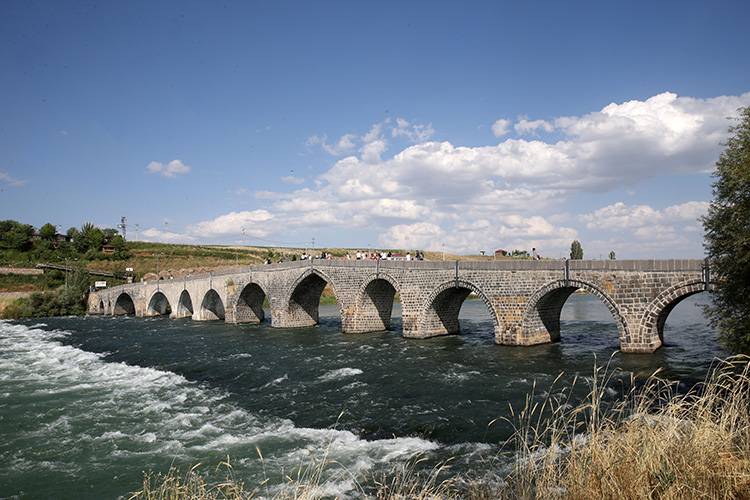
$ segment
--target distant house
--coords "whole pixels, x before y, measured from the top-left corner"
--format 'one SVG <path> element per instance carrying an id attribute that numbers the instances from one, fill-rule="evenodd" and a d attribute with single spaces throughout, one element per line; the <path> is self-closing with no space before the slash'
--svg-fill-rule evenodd
<path id="1" fill-rule="evenodd" d="M 65 234 L 56 233 L 51 241 L 56 248 L 60 243 L 72 241 L 70 237 Z M 39 230 L 35 230 L 32 236 L 32 241 L 40 241 L 42 238 Z"/>
<path id="2" fill-rule="evenodd" d="M 103 245 L 101 250 L 103 254 L 107 255 L 111 255 L 115 253 L 115 247 L 111 245 Z"/>
<path id="3" fill-rule="evenodd" d="M 509 252 L 503 249 L 496 249 L 494 253 L 495 257 L 505 257 L 509 255 Z"/>

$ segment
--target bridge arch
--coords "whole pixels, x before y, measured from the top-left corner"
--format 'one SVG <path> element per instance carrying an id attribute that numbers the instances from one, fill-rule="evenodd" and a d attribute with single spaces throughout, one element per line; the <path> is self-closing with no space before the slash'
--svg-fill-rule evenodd
<path id="1" fill-rule="evenodd" d="M 118 295 L 113 308 L 113 315 L 136 315 L 136 310 L 134 301 L 128 292 L 123 292 Z"/>
<path id="2" fill-rule="evenodd" d="M 522 343 L 526 344 L 543 342 L 554 342 L 560 340 L 560 315 L 563 307 L 568 298 L 577 290 L 581 289 L 599 298 L 602 303 L 607 307 L 616 323 L 618 330 L 618 338 L 621 345 L 630 342 L 627 337 L 628 329 L 624 318 L 618 307 L 611 297 L 597 286 L 585 281 L 570 279 L 572 280 L 556 280 L 546 284 L 535 292 L 529 299 L 524 312 L 522 326 Z"/>
<path id="3" fill-rule="evenodd" d="M 98 313 L 101 314 L 105 314 L 105 305 L 103 299 L 101 299 L 99 300 L 98 309 Z"/>
<path id="4" fill-rule="evenodd" d="M 224 304 L 218 292 L 211 287 L 205 294 L 202 300 L 199 313 L 199 319 L 204 320 L 225 320 L 225 309 Z"/>
<path id="5" fill-rule="evenodd" d="M 435 288 L 424 302 L 419 322 L 418 335 L 424 337 L 460 333 L 459 313 L 462 305 L 470 294 L 474 293 L 483 300 L 492 318 L 495 333 L 501 330 L 497 312 L 486 294 L 480 287 L 469 281 L 458 279 L 442 283 Z"/>
<path id="6" fill-rule="evenodd" d="M 234 319 L 236 323 L 261 323 L 264 319 L 265 315 L 263 305 L 267 295 L 263 288 L 257 283 L 251 281 L 244 286 L 238 297 L 234 307 L 235 309 Z"/>
<path id="7" fill-rule="evenodd" d="M 355 315 L 352 320 L 353 324 L 349 330 L 355 332 L 372 332 L 389 330 L 390 328 L 395 293 L 400 292 L 400 285 L 397 280 L 387 273 L 380 272 L 369 276 L 364 280 L 357 293 Z"/>
<path id="8" fill-rule="evenodd" d="M 691 280 L 679 283 L 663 291 L 648 304 L 639 322 L 640 325 L 638 342 L 648 344 L 659 346 L 663 343 L 663 333 L 667 318 L 673 309 L 682 301 L 691 296 L 707 290 L 704 280 Z"/>
<path id="9" fill-rule="evenodd" d="M 149 301 L 146 314 L 148 316 L 154 316 L 167 315 L 171 314 L 172 310 L 171 305 L 165 294 L 160 291 L 156 291 L 152 296 Z"/>
<path id="10" fill-rule="evenodd" d="M 175 311 L 173 311 L 173 317 L 178 318 L 192 317 L 194 311 L 191 297 L 187 289 L 184 289 L 181 293 L 178 299 L 177 307 Z"/>
<path id="11" fill-rule="evenodd" d="M 287 312 L 285 326 L 292 327 L 303 327 L 316 325 L 319 321 L 319 307 L 321 296 L 326 285 L 330 285 L 337 300 L 341 306 L 333 280 L 323 272 L 315 268 L 308 268 L 295 280 L 285 301 Z"/>

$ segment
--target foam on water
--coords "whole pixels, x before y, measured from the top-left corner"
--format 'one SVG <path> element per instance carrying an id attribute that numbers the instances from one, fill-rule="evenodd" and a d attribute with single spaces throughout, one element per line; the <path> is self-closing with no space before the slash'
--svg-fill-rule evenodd
<path id="1" fill-rule="evenodd" d="M 362 374 L 363 372 L 361 369 L 347 367 L 329 371 L 324 374 L 317 379 L 326 382 Z"/>
<path id="2" fill-rule="evenodd" d="M 59 342 L 66 332 L 50 331 L 0 321 L 0 460 L 16 470 L 0 472 L 0 491 L 13 474 L 38 468 L 54 469 L 73 479 L 90 469 L 132 460 L 137 471 L 173 458 L 189 463 L 207 461 L 216 456 L 244 457 L 250 478 L 260 473 L 260 465 L 255 457 L 255 446 L 263 452 L 266 467 L 287 470 L 321 458 L 325 453 L 355 474 L 361 474 L 395 460 L 407 458 L 416 453 L 438 449 L 437 443 L 412 437 L 367 441 L 345 430 L 297 428 L 291 420 L 258 417 L 233 404 L 226 393 L 191 382 L 177 374 L 162 370 L 106 361 L 102 354 L 91 353 Z M 319 380 L 328 381 L 361 374 L 361 369 L 343 368 L 325 373 Z M 322 486 L 327 492 L 340 492 L 354 486 L 342 478 L 334 485 Z M 24 421 L 15 428 L 9 426 L 10 408 L 25 415 Z M 269 383 L 276 385 L 289 379 L 284 376 Z M 39 446 L 40 438 L 46 442 L 44 447 Z"/>

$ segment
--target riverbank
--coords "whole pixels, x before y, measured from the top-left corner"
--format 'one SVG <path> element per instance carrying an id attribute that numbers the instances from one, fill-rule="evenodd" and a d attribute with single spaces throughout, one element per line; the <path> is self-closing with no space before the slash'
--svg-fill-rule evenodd
<path id="1" fill-rule="evenodd" d="M 514 409 L 511 419 L 517 429 L 505 445 L 516 451 L 512 464 L 496 471 L 492 481 L 474 479 L 470 474 L 452 475 L 450 461 L 439 464 L 431 470 L 421 471 L 416 466 L 417 458 L 382 475 L 357 483 L 353 496 L 384 498 L 516 499 L 521 498 L 626 498 L 630 499 L 745 498 L 750 494 L 750 357 L 739 356 L 716 362 L 705 381 L 684 392 L 678 390 L 679 383 L 653 376 L 644 381 L 632 381 L 629 390 L 613 404 L 605 404 L 607 390 L 611 392 L 614 373 L 596 365 L 588 382 L 589 392 L 585 400 L 572 404 L 573 387 L 547 387 L 547 396 L 541 405 L 534 403 L 536 394 L 528 393 L 524 407 Z M 212 470 L 198 465 L 186 471 L 172 468 L 164 474 L 147 472 L 141 489 L 130 494 L 130 499 L 246 499 L 258 496 L 283 499 L 318 498 L 330 491 L 326 477 L 346 477 L 349 471 L 327 458 L 327 452 L 322 461 L 310 463 L 287 475 L 287 482 L 277 489 L 262 484 L 247 484 L 234 478 L 229 457 Z M 258 450 L 258 460 L 263 461 L 262 452 Z"/>

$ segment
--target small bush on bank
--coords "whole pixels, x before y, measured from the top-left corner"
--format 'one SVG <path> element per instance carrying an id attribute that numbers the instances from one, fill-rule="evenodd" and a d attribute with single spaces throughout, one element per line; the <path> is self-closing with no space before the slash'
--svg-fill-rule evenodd
<path id="1" fill-rule="evenodd" d="M 62 316 L 69 315 L 82 315 L 86 313 L 86 303 L 88 295 L 90 278 L 85 271 L 79 269 L 70 274 L 67 285 L 51 291 L 33 293 L 29 296 L 16 299 L 7 305 L 0 313 L 0 317 L 7 319 L 16 319 L 36 317 Z"/>

